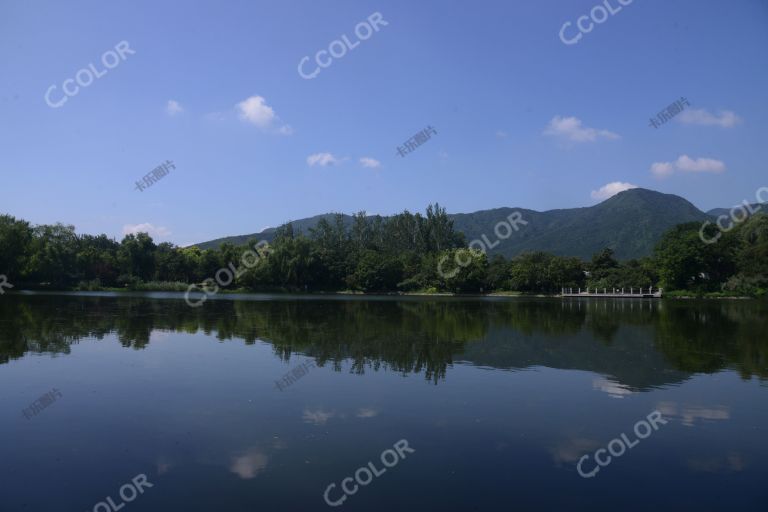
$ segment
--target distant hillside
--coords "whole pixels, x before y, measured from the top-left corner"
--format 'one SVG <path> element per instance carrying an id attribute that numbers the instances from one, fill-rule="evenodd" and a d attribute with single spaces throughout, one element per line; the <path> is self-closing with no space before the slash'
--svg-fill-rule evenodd
<path id="1" fill-rule="evenodd" d="M 734 207 L 730 208 L 715 208 L 710 210 L 706 212 L 709 216 L 716 218 L 720 216 L 725 215 L 730 217 L 732 208 L 738 208 L 743 205 L 739 205 Z M 749 209 L 755 213 L 762 212 L 768 212 L 768 203 L 763 203 L 762 205 L 758 203 L 753 204 L 749 205 Z M 745 208 L 748 216 L 753 215 Z M 735 215 L 739 218 L 740 212 Z"/>
<path id="2" fill-rule="evenodd" d="M 675 225 L 686 222 L 711 220 L 710 216 L 679 196 L 638 188 L 622 192 L 596 205 L 589 207 L 553 210 L 542 212 L 520 208 L 502 208 L 450 215 L 456 230 L 465 234 L 467 242 L 485 235 L 492 244 L 496 240 L 493 228 L 516 210 L 528 224 L 489 250 L 489 255 L 500 254 L 511 257 L 527 251 L 542 251 L 565 256 L 576 256 L 586 259 L 606 247 L 613 249 L 618 259 L 639 258 L 650 254 L 663 233 Z M 237 245 L 246 243 L 249 239 L 272 240 L 276 230 L 271 228 L 258 233 L 223 238 L 199 244 L 200 249 L 215 248 L 225 241 Z M 332 218 L 334 214 L 327 214 L 293 221 L 294 229 L 306 233 L 322 218 Z M 350 222 L 351 216 L 345 216 L 345 221 Z"/>
<path id="3" fill-rule="evenodd" d="M 642 189 L 632 189 L 618 194 L 592 207 L 555 210 L 541 212 L 519 209 L 529 224 L 498 245 L 492 252 L 511 257 L 522 252 L 539 250 L 565 256 L 576 256 L 587 259 L 605 247 L 613 249 L 618 259 L 629 259 L 650 255 L 655 245 L 665 231 L 680 223 L 709 220 L 708 216 L 686 200 L 678 196 Z M 471 239 L 485 232 L 493 242 L 493 228 L 497 221 L 504 218 L 515 209 L 503 208 L 454 216 L 455 228 Z"/>
<path id="4" fill-rule="evenodd" d="M 259 241 L 264 240 L 271 242 L 276 234 L 277 228 L 268 228 L 260 232 L 243 235 L 239 235 L 220 238 L 201 243 L 195 245 L 201 249 L 212 249 L 217 248 L 224 243 L 229 243 L 237 246 L 245 244 L 251 239 L 255 239 Z M 317 225 L 321 219 L 325 218 L 327 221 L 332 222 L 336 214 L 328 213 L 307 218 L 291 221 L 295 232 L 299 233 L 309 234 L 309 229 Z M 344 215 L 345 225 L 350 225 L 352 217 L 348 215 Z"/>

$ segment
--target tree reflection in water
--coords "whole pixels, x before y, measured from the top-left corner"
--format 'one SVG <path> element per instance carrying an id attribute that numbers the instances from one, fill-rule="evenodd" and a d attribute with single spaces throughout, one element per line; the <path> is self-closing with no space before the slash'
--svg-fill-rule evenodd
<path id="1" fill-rule="evenodd" d="M 278 297 L 273 300 L 214 300 L 199 308 L 190 308 L 181 300 L 130 296 L 6 295 L 0 302 L 0 364 L 29 353 L 69 354 L 70 346 L 84 338 L 100 340 L 113 333 L 125 348 L 144 349 L 153 330 L 210 334 L 220 340 L 242 339 L 248 345 L 260 340 L 271 343 L 277 356 L 286 361 L 294 352 L 313 357 L 319 366 L 329 365 L 340 372 L 343 361 L 352 361 L 352 371 L 357 373 L 384 368 L 404 373 L 423 373 L 428 380 L 438 383 L 455 362 L 512 369 L 542 366 L 600 372 L 631 390 L 642 390 L 677 383 L 698 372 L 710 373 L 733 367 L 744 378 L 768 378 L 768 305 L 757 301 L 685 301 L 509 299 L 434 299 L 372 300 L 356 298 L 337 300 Z"/>

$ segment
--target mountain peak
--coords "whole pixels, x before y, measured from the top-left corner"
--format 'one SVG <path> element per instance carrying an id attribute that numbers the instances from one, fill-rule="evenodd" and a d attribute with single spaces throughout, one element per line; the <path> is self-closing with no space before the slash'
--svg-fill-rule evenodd
<path id="1" fill-rule="evenodd" d="M 506 257 L 513 257 L 523 252 L 542 251 L 564 256 L 575 256 L 587 259 L 604 248 L 612 248 L 619 259 L 637 258 L 650 255 L 654 247 L 665 231 L 678 224 L 694 221 L 702 222 L 710 218 L 681 196 L 641 188 L 623 191 L 600 203 L 587 207 L 552 210 L 541 212 L 525 209 L 504 207 L 449 215 L 457 231 L 464 233 L 467 241 L 488 239 L 488 255 L 500 254 Z M 504 240 L 497 240 L 494 229 L 514 211 L 520 212 L 527 224 Z M 274 238 L 275 230 L 271 229 L 258 233 L 224 238 L 197 245 L 203 249 L 218 247 L 225 242 L 241 245 L 253 238 L 270 241 Z M 327 218 L 330 213 L 293 221 L 294 229 L 305 234 L 322 218 Z"/>
<path id="2" fill-rule="evenodd" d="M 604 201 L 619 200 L 625 200 L 628 198 L 641 198 L 645 200 L 681 200 L 687 202 L 689 202 L 681 197 L 674 194 L 665 193 L 650 189 L 642 188 L 638 187 L 622 191 L 607 199 Z"/>

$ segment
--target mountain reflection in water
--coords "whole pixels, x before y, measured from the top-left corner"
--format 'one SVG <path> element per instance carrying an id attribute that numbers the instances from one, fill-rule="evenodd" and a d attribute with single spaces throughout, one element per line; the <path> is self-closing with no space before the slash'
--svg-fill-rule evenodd
<path id="1" fill-rule="evenodd" d="M 437 384 L 450 377 L 450 368 L 457 362 L 499 369 L 515 370 L 538 366 L 589 371 L 606 376 L 595 381 L 594 387 L 617 396 L 682 382 L 695 373 L 712 373 L 733 368 L 744 378 L 768 379 L 768 306 L 762 301 L 687 301 L 508 299 L 444 299 L 404 298 L 392 299 L 252 296 L 247 300 L 214 300 L 199 308 L 191 308 L 172 294 L 148 294 L 141 296 L 13 294 L 0 299 L 0 364 L 30 353 L 69 354 L 70 346 L 85 338 L 100 340 L 113 332 L 125 348 L 141 349 L 147 346 L 153 330 L 212 334 L 219 340 L 242 340 L 248 345 L 260 340 L 271 344 L 276 355 L 285 360 L 297 353 L 313 358 L 318 366 L 329 366 L 341 372 L 342 362 L 349 359 L 354 373 L 383 369 L 405 373 L 416 373 Z"/>

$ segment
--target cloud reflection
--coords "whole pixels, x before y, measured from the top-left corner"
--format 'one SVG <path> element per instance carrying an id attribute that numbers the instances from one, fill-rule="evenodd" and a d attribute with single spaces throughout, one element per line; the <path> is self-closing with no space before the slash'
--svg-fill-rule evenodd
<path id="1" fill-rule="evenodd" d="M 719 405 L 711 407 L 707 407 L 695 405 L 683 405 L 679 406 L 674 402 L 661 402 L 657 405 L 657 409 L 664 417 L 673 416 L 680 417 L 683 425 L 688 426 L 693 426 L 697 420 L 707 420 L 711 421 L 718 420 L 726 420 L 730 419 L 730 411 L 728 407 Z"/>
<path id="2" fill-rule="evenodd" d="M 623 398 L 626 396 L 633 394 L 633 391 L 627 387 L 617 382 L 602 377 L 600 378 L 595 378 L 592 384 L 593 388 L 604 392 L 614 398 Z"/>
<path id="3" fill-rule="evenodd" d="M 318 409 L 314 410 L 305 409 L 303 412 L 303 420 L 308 423 L 311 423 L 317 425 L 325 425 L 328 421 L 330 419 L 336 416 L 335 411 L 327 411 L 322 409 Z"/>
<path id="4" fill-rule="evenodd" d="M 687 464 L 690 469 L 697 472 L 718 473 L 722 473 L 739 472 L 745 469 L 746 465 L 746 461 L 742 455 L 734 452 L 731 452 L 724 456 L 716 456 L 691 458 L 687 460 Z"/>
<path id="5" fill-rule="evenodd" d="M 584 438 L 573 438 L 565 441 L 554 447 L 549 450 L 552 455 L 555 464 L 559 467 L 564 464 L 572 464 L 578 461 L 581 456 L 598 448 L 601 444 L 596 440 Z"/>
<path id="6" fill-rule="evenodd" d="M 231 472 L 236 474 L 243 479 L 253 479 L 262 471 L 266 468 L 268 461 L 268 457 L 257 446 L 249 449 L 242 455 L 234 457 L 229 468 Z"/>

